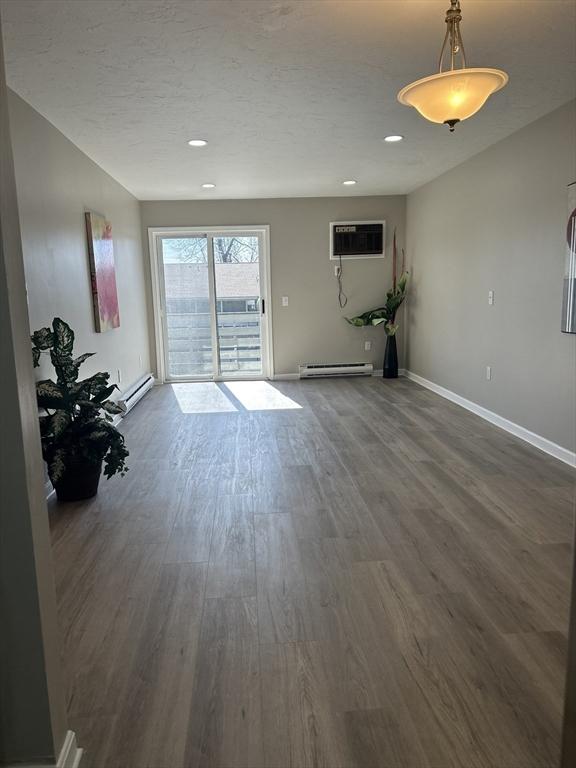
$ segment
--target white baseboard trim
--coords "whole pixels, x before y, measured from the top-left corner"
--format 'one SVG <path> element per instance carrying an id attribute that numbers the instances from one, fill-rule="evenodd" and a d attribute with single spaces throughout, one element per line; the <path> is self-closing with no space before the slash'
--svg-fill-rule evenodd
<path id="1" fill-rule="evenodd" d="M 545 438 L 455 393 L 406 369 L 404 374 L 407 378 L 483 418 L 487 421 L 523 440 L 559 460 L 571 466 L 576 468 L 576 454 Z"/>
<path id="2" fill-rule="evenodd" d="M 9 764 L 6 768 L 79 768 L 81 760 L 84 751 L 78 747 L 74 731 L 68 731 L 66 735 L 65 740 L 59 755 L 57 762 L 29 763 L 17 763 Z"/>
<path id="3" fill-rule="evenodd" d="M 68 731 L 55 768 L 78 768 L 84 751 L 78 747 L 75 734 L 73 731 Z"/>
<path id="4" fill-rule="evenodd" d="M 372 376 L 377 377 L 382 377 L 383 375 L 383 369 L 376 369 L 378 370 L 374 370 Z M 399 377 L 403 377 L 407 374 L 406 373 L 405 369 L 399 367 L 398 371 L 398 375 Z"/>

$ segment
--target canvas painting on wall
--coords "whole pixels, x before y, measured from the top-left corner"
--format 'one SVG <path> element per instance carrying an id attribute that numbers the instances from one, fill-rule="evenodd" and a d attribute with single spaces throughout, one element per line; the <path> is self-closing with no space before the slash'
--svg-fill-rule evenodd
<path id="1" fill-rule="evenodd" d="M 568 220 L 566 234 L 566 257 L 563 292 L 562 315 L 562 325 L 561 330 L 566 333 L 576 333 L 576 182 L 568 186 Z"/>
<path id="2" fill-rule="evenodd" d="M 96 332 L 104 332 L 120 326 L 113 245 L 111 224 L 101 214 L 86 211 L 85 216 L 90 264 L 94 315 Z"/>

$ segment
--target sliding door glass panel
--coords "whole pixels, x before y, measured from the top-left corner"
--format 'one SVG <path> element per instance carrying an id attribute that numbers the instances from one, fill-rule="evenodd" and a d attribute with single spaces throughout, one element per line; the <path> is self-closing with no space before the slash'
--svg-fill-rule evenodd
<path id="1" fill-rule="evenodd" d="M 213 373 L 213 351 L 211 327 L 211 308 L 210 267 L 208 255 L 208 242 L 205 236 L 189 236 L 180 238 L 166 237 L 161 239 L 161 260 L 163 271 L 164 297 L 165 301 L 164 326 L 166 368 L 169 378 L 186 378 L 211 377 Z"/>
<path id="2" fill-rule="evenodd" d="M 214 236 L 213 243 L 217 334 L 218 338 L 220 375 L 224 377 L 234 375 L 257 375 L 262 374 L 260 283 L 260 238 L 256 235 L 242 236 L 231 235 L 227 236 Z"/>

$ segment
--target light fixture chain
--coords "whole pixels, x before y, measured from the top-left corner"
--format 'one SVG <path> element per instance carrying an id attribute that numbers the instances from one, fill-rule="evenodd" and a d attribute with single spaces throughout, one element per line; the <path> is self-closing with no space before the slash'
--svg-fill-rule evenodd
<path id="1" fill-rule="evenodd" d="M 450 36 L 450 27 L 447 25 L 446 32 L 439 59 L 439 73 L 443 72 L 443 61 L 445 52 Z"/>
<path id="2" fill-rule="evenodd" d="M 456 28 L 457 34 L 457 38 L 459 50 L 461 56 L 463 69 L 467 66 L 466 60 L 466 56 L 460 28 L 460 24 L 458 21 Z"/>
<path id="3" fill-rule="evenodd" d="M 462 19 L 460 0 L 451 0 L 451 6 L 446 13 L 446 22 L 447 28 L 439 59 L 439 73 L 443 72 L 445 54 L 448 43 L 450 44 L 450 70 L 454 71 L 456 67 L 456 56 L 460 53 L 463 68 L 466 68 L 466 61 L 464 48 L 460 28 L 460 23 Z"/>

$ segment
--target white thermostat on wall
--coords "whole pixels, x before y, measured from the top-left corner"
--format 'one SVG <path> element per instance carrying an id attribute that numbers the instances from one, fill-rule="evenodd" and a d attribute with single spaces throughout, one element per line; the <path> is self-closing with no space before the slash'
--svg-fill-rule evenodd
<path id="1" fill-rule="evenodd" d="M 384 258 L 385 254 L 385 237 L 386 221 L 348 221 L 344 222 L 330 222 L 330 260 L 351 259 Z"/>

